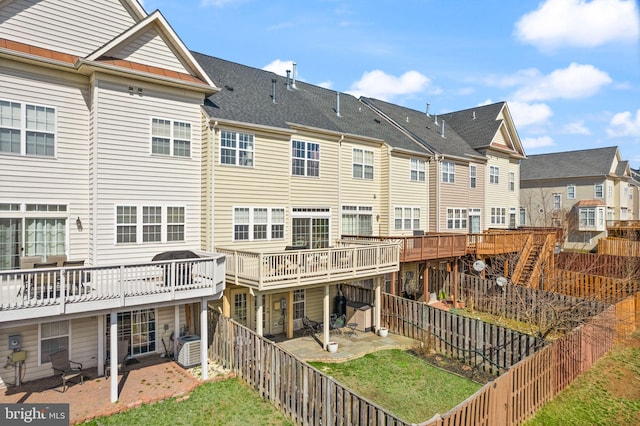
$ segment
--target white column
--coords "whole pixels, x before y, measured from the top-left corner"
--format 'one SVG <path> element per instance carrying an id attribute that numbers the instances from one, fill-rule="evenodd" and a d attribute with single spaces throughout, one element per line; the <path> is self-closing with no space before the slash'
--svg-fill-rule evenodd
<path id="1" fill-rule="evenodd" d="M 264 316 L 263 297 L 262 292 L 256 291 L 254 296 L 256 305 L 256 332 L 259 336 L 263 336 L 263 324 Z"/>
<path id="2" fill-rule="evenodd" d="M 117 347 L 118 337 L 118 327 L 117 323 L 118 315 L 116 311 L 112 310 L 110 314 L 110 370 L 111 374 L 110 383 L 110 394 L 111 402 L 113 403 L 117 402 L 118 398 L 118 359 L 117 355 L 118 351 Z"/>
<path id="3" fill-rule="evenodd" d="M 328 345 L 330 337 L 329 333 L 330 331 L 330 327 L 329 296 L 329 285 L 325 284 L 324 288 L 323 311 L 323 341 L 324 349 L 328 351 Z"/>
<path id="4" fill-rule="evenodd" d="M 178 339 L 180 335 L 180 306 L 175 304 L 174 309 L 174 339 L 173 343 L 174 353 L 174 360 L 178 360 Z"/>
<path id="5" fill-rule="evenodd" d="M 375 295 L 374 318 L 374 328 L 376 333 L 378 332 L 381 326 L 381 281 L 383 280 L 383 276 L 378 276 L 375 280 Z"/>
<path id="6" fill-rule="evenodd" d="M 200 354 L 201 362 L 202 380 L 204 381 L 208 380 L 208 311 L 207 300 L 204 298 L 202 298 L 201 303 L 201 312 L 200 323 L 201 327 L 200 346 Z"/>
<path id="7" fill-rule="evenodd" d="M 98 344 L 97 365 L 98 375 L 100 376 L 104 375 L 105 349 L 105 315 L 97 315 Z"/>

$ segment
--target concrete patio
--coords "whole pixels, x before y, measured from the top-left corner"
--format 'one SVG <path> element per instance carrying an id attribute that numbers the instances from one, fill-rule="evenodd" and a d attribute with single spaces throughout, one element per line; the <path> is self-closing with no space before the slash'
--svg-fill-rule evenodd
<path id="1" fill-rule="evenodd" d="M 342 362 L 361 357 L 369 353 L 380 350 L 391 349 L 410 349 L 418 343 L 413 339 L 391 333 L 385 337 L 381 337 L 372 332 L 365 332 L 357 331 L 352 335 L 349 330 L 342 333 L 332 333 L 331 337 L 331 341 L 338 343 L 338 347 L 337 352 L 331 353 L 323 349 L 321 342 L 322 334 L 309 335 L 279 342 L 278 345 L 288 351 L 305 361 L 338 362 Z"/>

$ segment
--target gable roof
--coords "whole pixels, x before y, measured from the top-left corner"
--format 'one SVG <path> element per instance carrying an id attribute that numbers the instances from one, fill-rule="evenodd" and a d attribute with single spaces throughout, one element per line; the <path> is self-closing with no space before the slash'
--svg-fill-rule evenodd
<path id="1" fill-rule="evenodd" d="M 524 157 L 524 152 L 515 128 L 511 119 L 510 113 L 506 102 L 499 102 L 492 104 L 475 107 L 439 115 L 439 118 L 445 120 L 452 127 L 475 149 L 496 149 L 507 152 L 519 157 Z M 504 145 L 499 143 L 504 140 Z"/>
<path id="2" fill-rule="evenodd" d="M 610 147 L 553 153 L 535 155 L 531 155 L 521 161 L 520 170 L 520 180 L 535 180 L 605 176 L 610 176 L 613 163 L 618 155 L 618 147 Z"/>
<path id="3" fill-rule="evenodd" d="M 372 98 L 360 97 L 361 101 L 379 114 L 404 131 L 432 152 L 444 155 L 446 157 L 478 161 L 484 161 L 483 156 L 472 148 L 455 130 L 445 124 L 444 137 L 442 135 L 442 121 L 435 122 L 435 116 L 431 116 L 419 111 Z"/>
<path id="4" fill-rule="evenodd" d="M 341 135 L 367 139 L 380 143 L 384 142 L 395 148 L 425 155 L 430 155 L 429 151 L 386 122 L 351 95 L 339 93 L 339 114 L 338 113 L 338 95 L 335 91 L 298 81 L 292 86 L 293 81 L 274 73 L 195 52 L 193 54 L 221 91 L 205 100 L 204 109 L 207 115 L 212 119 L 277 129 L 288 132 L 299 127 L 334 134 L 337 139 Z M 273 97 L 275 91 L 275 103 Z"/>

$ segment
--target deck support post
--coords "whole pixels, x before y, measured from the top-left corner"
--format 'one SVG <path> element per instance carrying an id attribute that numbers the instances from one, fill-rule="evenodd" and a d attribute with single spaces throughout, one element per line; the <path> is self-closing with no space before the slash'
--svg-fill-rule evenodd
<path id="1" fill-rule="evenodd" d="M 330 311 L 329 302 L 330 288 L 328 283 L 324 285 L 323 310 L 323 348 L 328 351 L 328 345 L 330 337 Z"/>
<path id="2" fill-rule="evenodd" d="M 264 315 L 263 296 L 261 292 L 255 291 L 256 316 L 256 332 L 259 336 L 263 336 L 263 321 Z"/>
<path id="3" fill-rule="evenodd" d="M 118 349 L 117 345 L 118 341 L 118 328 L 117 324 L 118 318 L 118 314 L 116 310 L 112 310 L 110 314 L 110 340 L 109 344 L 110 350 L 110 371 L 111 375 L 110 380 L 110 400 L 113 404 L 118 401 Z"/>
<path id="4" fill-rule="evenodd" d="M 200 352 L 201 374 L 201 380 L 205 381 L 208 380 L 208 314 L 207 316 L 208 307 L 206 298 L 201 298 L 201 304 L 200 321 L 201 325 L 200 336 Z"/>

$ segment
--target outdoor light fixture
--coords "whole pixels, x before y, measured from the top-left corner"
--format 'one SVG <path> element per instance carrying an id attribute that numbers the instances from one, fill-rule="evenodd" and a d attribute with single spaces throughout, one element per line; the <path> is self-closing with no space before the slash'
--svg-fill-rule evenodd
<path id="1" fill-rule="evenodd" d="M 80 218 L 79 216 L 76 220 L 76 224 L 78 232 L 83 230 L 83 226 Z"/>

